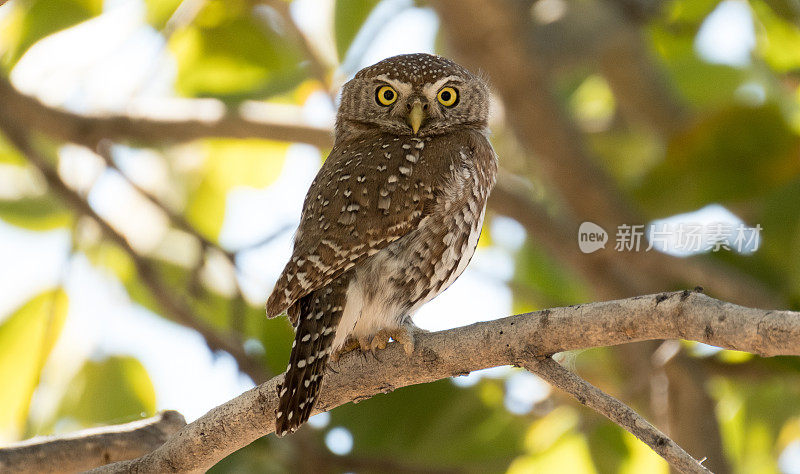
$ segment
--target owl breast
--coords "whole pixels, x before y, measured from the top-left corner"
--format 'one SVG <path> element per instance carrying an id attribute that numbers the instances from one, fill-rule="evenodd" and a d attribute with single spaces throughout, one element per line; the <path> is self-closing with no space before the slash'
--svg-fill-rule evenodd
<path id="1" fill-rule="evenodd" d="M 421 306 L 435 297 L 452 284 L 463 272 L 473 255 L 479 238 L 484 217 L 486 199 L 494 179 L 493 170 L 484 170 L 465 152 L 461 151 L 443 185 L 436 190 L 436 197 L 430 213 L 423 218 L 418 228 L 369 258 L 356 268 L 347 290 L 346 306 L 333 343 L 333 351 L 341 347 L 349 337 L 356 339 L 373 335 L 380 330 L 410 324 L 410 318 Z"/>

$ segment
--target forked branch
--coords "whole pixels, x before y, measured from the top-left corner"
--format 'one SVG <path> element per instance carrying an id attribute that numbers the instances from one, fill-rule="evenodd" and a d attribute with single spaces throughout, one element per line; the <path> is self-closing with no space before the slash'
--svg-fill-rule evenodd
<path id="1" fill-rule="evenodd" d="M 409 357 L 393 343 L 382 353 L 380 361 L 362 358 L 355 354 L 344 355 L 336 373 L 328 373 L 315 413 L 326 411 L 348 402 L 361 400 L 405 386 L 430 382 L 480 369 L 504 365 L 516 365 L 528 367 L 591 407 L 624 426 L 646 441 L 650 440 L 656 450 L 677 470 L 692 472 L 705 472 L 705 468 L 634 412 L 568 372 L 536 358 L 563 351 L 655 339 L 686 339 L 767 356 L 800 354 L 800 313 L 789 311 L 771 311 L 744 307 L 714 299 L 698 292 L 684 291 L 641 296 L 619 300 L 543 310 L 434 333 L 423 333 L 418 336 L 414 353 Z M 202 472 L 236 450 L 273 431 L 277 399 L 275 388 L 282 376 L 278 376 L 214 409 L 187 426 L 154 451 L 142 457 L 101 467 L 93 472 L 162 472 L 167 471 Z"/>

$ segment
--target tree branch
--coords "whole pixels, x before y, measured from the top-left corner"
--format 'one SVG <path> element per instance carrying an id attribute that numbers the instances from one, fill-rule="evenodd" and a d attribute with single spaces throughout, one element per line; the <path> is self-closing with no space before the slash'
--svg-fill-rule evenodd
<path id="1" fill-rule="evenodd" d="M 581 253 L 577 244 L 578 223 L 562 215 L 553 215 L 547 212 L 544 207 L 532 199 L 529 192 L 518 187 L 508 175 L 501 173 L 488 202 L 489 207 L 498 213 L 515 219 L 525 228 L 529 235 L 543 245 L 558 260 L 567 264 L 590 283 L 600 298 L 608 299 L 651 291 L 673 285 L 676 280 L 686 285 L 698 285 L 707 287 L 719 298 L 762 307 L 781 307 L 785 305 L 782 297 L 758 280 L 736 268 L 723 267 L 702 255 L 683 258 L 673 257 L 656 251 L 646 252 L 619 252 L 607 249 L 588 254 Z M 606 229 L 613 234 L 614 229 Z"/>
<path id="2" fill-rule="evenodd" d="M 209 100 L 183 101 L 195 105 L 193 112 L 174 119 L 156 119 L 157 113 L 132 115 L 111 114 L 94 116 L 78 114 L 46 105 L 35 98 L 20 93 L 4 78 L 0 75 L 0 114 L 27 130 L 37 130 L 60 140 L 84 145 L 94 149 L 99 141 L 104 138 L 116 141 L 139 141 L 145 143 L 162 143 L 179 142 L 211 137 L 250 138 L 261 138 L 310 144 L 323 148 L 332 145 L 332 135 L 329 129 L 316 127 L 301 123 L 289 123 L 285 120 L 278 121 L 271 118 L 268 104 L 249 102 L 239 111 L 225 110 L 223 105 Z M 215 112 L 203 113 L 210 108 L 202 105 L 215 104 Z M 204 119 L 193 118 L 206 115 Z"/>
<path id="3" fill-rule="evenodd" d="M 537 375 L 551 384 L 567 392 L 573 396 L 576 400 L 602 414 L 634 435 L 661 456 L 675 469 L 681 472 L 694 473 L 711 473 L 709 471 L 665 434 L 644 419 L 632 409 L 615 398 L 600 390 L 560 365 L 551 358 L 547 357 L 542 359 L 532 358 L 522 364 L 524 368 Z"/>
<path id="4" fill-rule="evenodd" d="M 151 418 L 128 423 L 85 430 L 62 436 L 39 437 L 0 448 L 0 472 L 13 472 L 19 474 L 30 474 L 65 472 L 79 472 L 116 461 L 133 459 L 151 452 L 186 425 L 184 417 L 176 411 L 164 411 Z"/>
<path id="5" fill-rule="evenodd" d="M 583 136 L 567 116 L 553 94 L 550 74 L 542 53 L 549 45 L 528 45 L 534 27 L 525 3 L 504 1 L 486 3 L 479 0 L 436 0 L 429 3 L 438 13 L 454 54 L 464 66 L 485 72 L 503 101 L 509 126 L 523 147 L 537 156 L 535 162 L 543 176 L 567 206 L 562 217 L 572 235 L 566 242 L 575 242 L 578 227 L 576 223 L 587 220 L 600 224 L 612 233 L 619 224 L 643 224 L 648 221 L 631 207 L 613 181 L 586 149 Z M 783 306 L 784 300 L 739 270 L 700 258 L 680 259 L 656 252 L 616 252 L 605 266 L 614 278 L 626 278 L 632 282 L 616 289 L 612 296 L 616 297 L 684 285 L 702 284 L 713 288 L 721 298 L 759 306 Z M 482 13 L 478 16 L 471 14 L 477 9 Z M 578 253 L 575 245 L 571 252 Z M 530 90 L 540 91 L 531 95 Z"/>
<path id="6" fill-rule="evenodd" d="M 0 113 L 0 128 L 15 147 L 41 172 L 50 188 L 64 199 L 67 205 L 81 215 L 85 215 L 93 219 L 100 227 L 106 237 L 124 250 L 132 260 L 141 279 L 154 298 L 167 314 L 180 323 L 196 330 L 202 335 L 211 350 L 223 350 L 232 355 L 242 371 L 252 378 L 256 384 L 266 380 L 268 376 L 265 367 L 246 353 L 241 342 L 230 334 L 221 334 L 203 320 L 197 318 L 189 304 L 169 288 L 163 281 L 158 269 L 147 259 L 136 252 L 125 237 L 99 215 L 79 193 L 69 187 L 49 164 L 47 159 L 34 147 L 26 133 L 20 129 L 19 124 L 7 121 L 7 117 Z"/>
<path id="7" fill-rule="evenodd" d="M 655 339 L 688 339 L 731 349 L 748 351 L 763 355 L 800 355 L 800 313 L 788 311 L 768 311 L 744 307 L 714 299 L 696 292 L 685 291 L 642 296 L 620 300 L 557 308 L 519 315 L 439 332 L 418 334 L 414 353 L 409 357 L 394 343 L 381 353 L 381 362 L 350 353 L 342 358 L 336 373 L 328 373 L 314 413 L 326 411 L 348 402 L 361 400 L 405 386 L 430 382 L 480 369 L 510 364 L 524 365 L 534 357 L 564 351 Z M 154 451 L 138 459 L 104 466 L 92 472 L 166 471 L 202 472 L 229 454 L 274 430 L 274 411 L 277 404 L 276 386 L 282 377 L 278 376 L 210 411 L 186 427 Z M 608 401 L 596 400 L 596 408 L 601 411 L 610 406 Z M 595 396 L 589 391 L 586 398 Z M 618 415 L 602 412 L 610 417 Z"/>

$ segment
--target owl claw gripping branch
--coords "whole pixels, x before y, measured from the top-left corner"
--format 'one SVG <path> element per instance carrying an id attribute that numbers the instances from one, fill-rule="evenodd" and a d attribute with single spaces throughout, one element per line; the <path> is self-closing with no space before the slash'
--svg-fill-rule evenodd
<path id="1" fill-rule="evenodd" d="M 426 53 L 392 57 L 360 71 L 344 86 L 336 122 L 334 147 L 310 187 L 304 205 L 292 255 L 267 302 L 267 317 L 274 317 L 286 310 L 297 331 L 284 380 L 278 387 L 279 405 L 276 411 L 276 433 L 280 436 L 295 430 L 307 420 L 317 399 L 328 360 L 352 349 L 383 350 L 390 338 L 402 344 L 407 354 L 413 353 L 416 328 L 410 320 L 417 309 L 447 288 L 462 273 L 471 258 L 480 235 L 486 200 L 496 178 L 496 157 L 487 138 L 489 95 L 485 82 L 453 61 Z"/>

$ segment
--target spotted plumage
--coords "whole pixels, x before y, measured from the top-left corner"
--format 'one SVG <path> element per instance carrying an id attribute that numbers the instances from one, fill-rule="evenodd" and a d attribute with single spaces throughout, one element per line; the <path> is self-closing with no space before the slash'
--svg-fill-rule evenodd
<path id="1" fill-rule="evenodd" d="M 496 157 L 487 139 L 488 89 L 482 80 L 452 61 L 429 54 L 394 56 L 362 70 L 344 88 L 337 118 L 335 145 L 307 193 L 292 255 L 267 302 L 267 316 L 273 317 L 286 310 L 297 331 L 284 381 L 278 386 L 280 400 L 276 415 L 276 432 L 281 435 L 294 430 L 307 419 L 316 400 L 328 358 L 355 345 L 364 349 L 384 348 L 389 337 L 403 343 L 408 353 L 413 349 L 413 325 L 410 318 L 419 307 L 443 291 L 463 272 L 475 249 L 483 220 L 485 203 L 496 176 Z"/>

